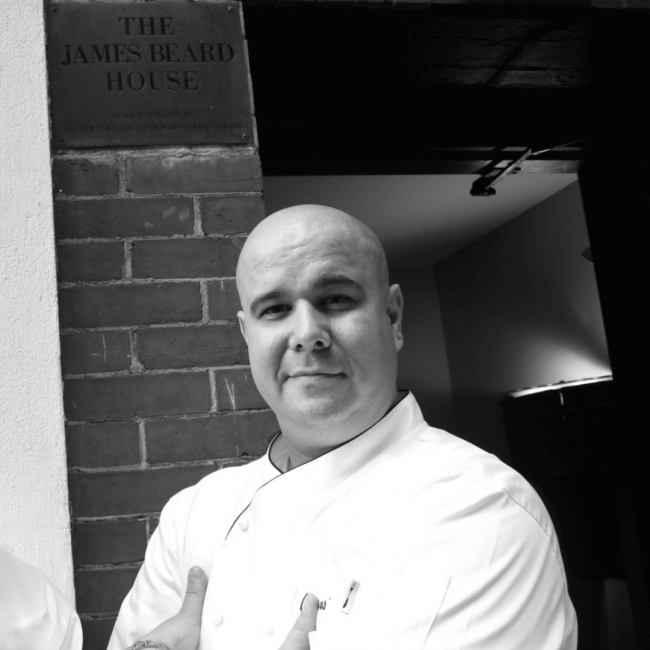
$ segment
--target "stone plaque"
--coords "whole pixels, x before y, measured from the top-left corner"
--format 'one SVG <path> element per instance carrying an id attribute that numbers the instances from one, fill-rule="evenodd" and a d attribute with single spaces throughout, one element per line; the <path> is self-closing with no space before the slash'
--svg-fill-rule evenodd
<path id="1" fill-rule="evenodd" d="M 53 144 L 54 148 L 188 144 L 224 144 L 252 142 L 252 105 L 240 6 L 237 2 L 203 3 L 147 3 L 60 3 L 47 5 L 48 27 L 48 54 Z"/>

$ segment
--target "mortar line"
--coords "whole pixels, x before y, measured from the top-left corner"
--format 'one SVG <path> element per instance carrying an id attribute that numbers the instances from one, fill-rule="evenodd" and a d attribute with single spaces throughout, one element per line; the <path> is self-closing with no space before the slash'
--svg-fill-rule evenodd
<path id="1" fill-rule="evenodd" d="M 130 280 L 94 282 L 81 281 L 77 282 L 58 282 L 57 286 L 62 289 L 80 287 L 97 287 L 120 286 L 144 286 L 158 284 L 173 284 L 195 282 L 199 283 L 227 279 L 235 279 L 233 275 L 223 277 L 204 277 L 182 278 L 134 278 Z"/>
<path id="2" fill-rule="evenodd" d="M 201 233 L 197 236 L 194 232 L 187 234 L 178 233 L 169 235 L 143 235 L 124 237 L 125 236 L 103 237 L 93 237 L 65 238 L 57 239 L 57 243 L 63 245 L 74 245 L 92 243 L 109 243 L 129 240 L 134 241 L 193 241 L 199 239 L 211 239 L 215 240 L 226 239 L 247 238 L 250 234 L 244 230 L 240 232 L 226 233 L 213 233 L 205 234 Z"/>
<path id="3" fill-rule="evenodd" d="M 126 179 L 126 153 L 118 153 L 116 157 L 118 162 L 118 194 L 121 196 L 127 196 Z"/>
<path id="4" fill-rule="evenodd" d="M 180 414 L 154 414 L 143 417 L 144 422 L 171 420 L 184 420 L 201 419 L 215 415 L 226 418 L 231 417 L 238 417 L 244 415 L 252 415 L 256 414 L 273 413 L 269 407 L 254 409 L 241 409 L 237 411 L 220 411 L 213 415 L 208 411 L 200 413 Z M 66 425 L 82 425 L 132 423 L 135 422 L 135 416 L 130 417 L 112 418 L 80 420 L 67 420 Z M 133 465 L 134 468 L 138 468 L 138 465 Z M 127 466 L 118 466 L 121 467 L 129 467 Z M 75 469 L 71 465 L 71 469 Z"/>
<path id="5" fill-rule="evenodd" d="M 124 259 L 123 276 L 123 280 L 128 281 L 132 280 L 132 255 L 131 251 L 133 243 L 131 239 L 125 238 L 124 241 Z"/>
<path id="6" fill-rule="evenodd" d="M 250 365 L 208 366 L 198 366 L 174 368 L 145 369 L 139 361 L 136 362 L 139 369 L 107 372 L 74 374 L 68 373 L 64 374 L 64 379 L 76 380 L 81 379 L 104 378 L 113 378 L 134 376 L 134 372 L 137 376 L 152 376 L 170 374 L 196 374 L 219 370 L 217 371 L 229 370 L 250 369 Z"/>
<path id="7" fill-rule="evenodd" d="M 86 564 L 76 567 L 77 571 L 86 571 L 109 570 L 116 570 L 134 568 L 138 568 L 143 564 L 143 559 L 138 561 L 94 564 Z"/>
<path id="8" fill-rule="evenodd" d="M 99 195 L 85 195 L 65 194 L 61 191 L 55 196 L 55 201 L 63 201 L 74 202 L 86 200 L 97 200 L 109 198 L 115 198 L 131 200 L 158 198 L 192 198 L 196 196 L 201 197 L 226 197 L 249 196 L 260 196 L 263 190 L 259 190 L 235 190 L 229 191 L 225 190 L 197 191 L 173 191 L 168 193 L 156 192 L 146 193 L 130 192 L 126 195 L 122 195 L 118 193 Z"/>
<path id="9" fill-rule="evenodd" d="M 108 619 L 113 619 L 119 613 L 116 611 L 114 612 L 110 612 L 88 613 L 78 613 L 80 621 L 92 621 Z"/>
<path id="10" fill-rule="evenodd" d="M 220 191 L 195 193 L 187 192 L 158 193 L 142 194 L 131 192 L 125 196 L 120 196 L 119 198 L 136 201 L 157 198 L 173 199 L 178 198 L 192 198 L 196 196 L 212 196 L 217 197 L 222 196 L 235 197 L 240 196 L 244 197 L 253 196 L 258 196 L 262 194 L 262 190 L 234 190 L 230 191 Z M 56 202 L 66 202 L 70 203 L 77 202 L 102 200 L 111 195 L 69 195 L 61 194 L 54 197 Z"/>
<path id="11" fill-rule="evenodd" d="M 143 159 L 161 157 L 179 157 L 183 158 L 195 156 L 202 158 L 219 157 L 233 158 L 257 153 L 257 147 L 250 143 L 243 144 L 217 145 L 188 145 L 156 146 L 132 148 L 125 147 L 113 149 L 109 152 L 92 150 L 85 151 L 69 148 L 56 148 L 53 157 L 59 159 L 76 159 L 80 158 L 97 159 L 115 158 L 121 156 Z"/>
<path id="12" fill-rule="evenodd" d="M 202 220 L 201 207 L 200 200 L 198 196 L 193 196 L 194 216 L 194 235 L 198 237 L 205 236 L 202 228 Z"/>
<path id="13" fill-rule="evenodd" d="M 230 457 L 226 459 L 215 458 L 215 459 L 169 462 L 149 464 L 144 469 L 139 465 L 100 467 L 91 468 L 79 467 L 70 467 L 71 474 L 79 475 L 106 474 L 140 472 L 155 472 L 177 468 L 210 467 L 216 467 L 220 468 L 222 463 L 227 461 L 231 462 L 240 458 Z M 138 513 L 140 517 L 145 516 L 141 513 Z M 244 459 L 255 458 L 251 456 Z"/>
<path id="14" fill-rule="evenodd" d="M 119 325 L 117 326 L 94 327 L 64 328 L 59 329 L 61 334 L 67 334 L 93 332 L 120 331 L 130 331 L 134 329 L 135 325 Z M 158 329 L 184 327 L 188 328 L 195 327 L 202 327 L 204 324 L 200 321 L 192 322 L 163 323 L 137 326 L 137 330 Z M 210 320 L 208 324 L 217 326 L 220 325 L 237 325 L 237 320 Z"/>
<path id="15" fill-rule="evenodd" d="M 208 294 L 208 288 L 206 280 L 200 280 L 200 291 L 202 310 L 202 317 L 201 324 L 204 325 L 208 324 L 210 321 L 209 313 Z"/>
<path id="16" fill-rule="evenodd" d="M 209 372 L 210 389 L 211 399 L 211 406 L 210 413 L 217 413 L 218 402 L 217 398 L 216 381 L 215 373 L 214 369 L 210 369 Z"/>
<path id="17" fill-rule="evenodd" d="M 145 368 L 139 361 L 137 349 L 137 328 L 131 328 L 129 331 L 129 339 L 131 362 L 129 370 L 124 372 L 125 374 L 138 373 L 145 373 Z M 104 373 L 95 373 L 99 375 Z"/>
<path id="18" fill-rule="evenodd" d="M 141 418 L 137 418 L 138 426 L 139 447 L 140 453 L 140 465 L 141 469 L 145 469 L 148 467 L 147 452 L 146 444 L 145 427 L 145 423 Z"/>

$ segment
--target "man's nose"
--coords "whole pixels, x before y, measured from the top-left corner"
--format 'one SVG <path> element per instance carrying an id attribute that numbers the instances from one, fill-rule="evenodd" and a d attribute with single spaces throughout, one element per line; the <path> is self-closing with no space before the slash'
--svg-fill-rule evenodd
<path id="1" fill-rule="evenodd" d="M 330 336 L 325 315 L 321 313 L 309 303 L 300 303 L 294 306 L 293 318 L 291 319 L 293 328 L 290 336 L 289 343 L 290 348 L 297 351 L 305 351 L 310 352 L 314 350 L 324 349 L 330 346 Z"/>

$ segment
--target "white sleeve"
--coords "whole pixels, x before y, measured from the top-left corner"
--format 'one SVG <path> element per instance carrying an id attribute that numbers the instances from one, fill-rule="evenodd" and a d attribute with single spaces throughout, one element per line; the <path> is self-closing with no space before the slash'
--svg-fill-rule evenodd
<path id="1" fill-rule="evenodd" d="M 132 588 L 123 602 L 107 650 L 123 650 L 164 621 L 178 613 L 182 602 L 187 579 L 182 564 L 182 549 L 187 511 L 188 493 L 194 488 L 190 488 L 178 494 L 169 501 L 162 511 L 159 525 L 152 536 L 147 547 L 145 559 Z"/>
<path id="2" fill-rule="evenodd" d="M 0 548 L 0 648 L 34 650 L 46 649 L 61 650 L 82 650 L 82 635 L 80 621 L 72 606 L 40 570 L 20 560 Z"/>
<path id="3" fill-rule="evenodd" d="M 59 650 L 82 650 L 82 630 L 80 621 L 77 613 L 73 611 L 68 622 L 66 633 Z"/>
<path id="4" fill-rule="evenodd" d="M 452 577 L 443 603 L 429 631 L 423 650 L 485 650 L 491 648 L 502 650 L 574 650 L 577 646 L 577 623 L 574 610 L 568 595 L 565 574 L 553 532 L 549 522 L 550 536 L 532 516 L 506 494 L 498 518 L 490 523 L 481 517 L 477 518 L 478 528 L 473 532 L 482 542 L 485 552 L 479 562 L 474 563 L 468 571 Z"/>

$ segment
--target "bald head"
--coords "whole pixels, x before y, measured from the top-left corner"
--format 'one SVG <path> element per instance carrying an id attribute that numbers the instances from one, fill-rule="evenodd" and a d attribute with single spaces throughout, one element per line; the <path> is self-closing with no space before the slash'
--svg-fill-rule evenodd
<path id="1" fill-rule="evenodd" d="M 248 282 L 255 283 L 255 276 L 264 269 L 267 262 L 272 262 L 283 252 L 293 251 L 309 242 L 311 249 L 321 247 L 331 254 L 346 253 L 355 255 L 361 264 L 367 265 L 375 276 L 378 286 L 387 291 L 389 281 L 388 268 L 384 251 L 380 241 L 373 231 L 357 219 L 335 208 L 317 205 L 300 205 L 281 210 L 267 217 L 256 227 L 248 238 L 243 248 L 238 262 L 236 275 L 238 288 L 244 309 Z"/>
<path id="2" fill-rule="evenodd" d="M 262 221 L 245 242 L 237 268 L 237 284 L 242 306 L 238 316 L 242 332 L 248 344 L 251 371 L 258 390 L 273 410 L 292 449 L 305 457 L 312 458 L 356 435 L 380 419 L 396 399 L 397 354 L 403 343 L 401 331 L 402 299 L 399 285 L 388 286 L 388 271 L 383 249 L 376 235 L 360 221 L 336 209 L 315 205 L 302 205 L 279 211 Z"/>

